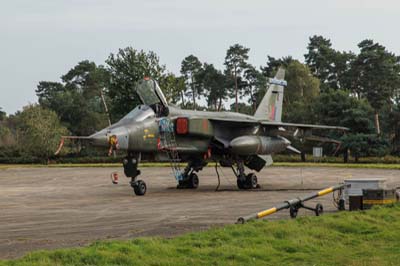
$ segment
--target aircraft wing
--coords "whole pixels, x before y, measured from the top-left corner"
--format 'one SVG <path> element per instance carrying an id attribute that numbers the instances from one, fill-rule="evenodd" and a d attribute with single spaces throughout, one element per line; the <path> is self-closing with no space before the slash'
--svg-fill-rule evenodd
<path id="1" fill-rule="evenodd" d="M 349 128 L 337 126 L 318 125 L 308 124 L 304 124 L 290 123 L 275 121 L 259 121 L 255 119 L 237 118 L 211 118 L 208 120 L 212 121 L 229 123 L 234 124 L 235 124 L 240 127 L 240 125 L 244 126 L 248 126 L 252 124 L 256 124 L 254 125 L 260 124 L 264 126 L 279 127 L 288 127 L 304 129 L 329 129 L 336 130 L 347 131 L 350 129 Z"/>
<path id="2" fill-rule="evenodd" d="M 254 119 L 238 118 L 209 118 L 210 121 L 223 122 L 227 123 L 236 124 L 239 126 L 242 124 L 244 126 L 249 126 L 249 124 L 259 124 L 259 121 Z"/>
<path id="3" fill-rule="evenodd" d="M 278 127 L 291 127 L 303 129 L 328 129 L 337 130 L 348 131 L 349 129 L 350 128 L 336 126 L 318 125 L 307 124 L 287 123 L 283 122 L 267 121 L 262 121 L 261 124 L 265 126 Z"/>

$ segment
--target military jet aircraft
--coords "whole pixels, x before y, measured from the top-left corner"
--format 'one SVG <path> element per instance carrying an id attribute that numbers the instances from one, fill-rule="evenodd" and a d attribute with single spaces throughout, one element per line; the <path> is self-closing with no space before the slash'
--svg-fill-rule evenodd
<path id="1" fill-rule="evenodd" d="M 168 103 L 156 81 L 147 77 L 136 85 L 135 91 L 139 97 L 142 104 L 138 106 L 116 123 L 90 136 L 84 137 L 63 137 L 65 138 L 85 140 L 95 146 L 108 147 L 110 154 L 117 149 L 126 151 L 127 155 L 123 160 L 124 174 L 131 179 L 130 183 L 136 195 L 144 195 L 147 188 L 145 182 L 137 179 L 140 174 L 138 167 L 142 154 L 152 154 L 170 161 L 179 188 L 189 188 L 194 189 L 199 186 L 199 179 L 197 173 L 210 161 L 214 161 L 225 167 L 231 167 L 237 179 L 237 185 L 239 189 L 254 189 L 258 187 L 257 176 L 253 173 L 245 174 L 245 166 L 250 169 L 259 172 L 263 167 L 272 163 L 271 155 L 288 149 L 299 153 L 284 136 L 291 135 L 298 138 L 317 138 L 311 134 L 313 129 L 348 130 L 343 127 L 287 123 L 281 121 L 284 88 L 287 84 L 284 78 L 285 72 L 281 67 L 274 78 L 269 80 L 269 87 L 257 110 L 253 116 L 232 112 L 212 112 L 206 111 L 184 110 Z M 181 170 L 178 164 L 183 161 L 188 162 L 187 166 Z"/>

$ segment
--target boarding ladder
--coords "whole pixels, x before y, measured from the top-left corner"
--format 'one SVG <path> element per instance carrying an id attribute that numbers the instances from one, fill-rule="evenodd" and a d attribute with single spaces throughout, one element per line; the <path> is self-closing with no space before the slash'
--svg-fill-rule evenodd
<path id="1" fill-rule="evenodd" d="M 168 158 L 175 178 L 179 181 L 183 180 L 183 174 L 179 164 L 180 162 L 179 154 L 178 154 L 173 122 L 168 118 L 164 117 L 159 120 L 159 133 L 160 137 L 159 142 L 159 149 L 167 153 Z"/>

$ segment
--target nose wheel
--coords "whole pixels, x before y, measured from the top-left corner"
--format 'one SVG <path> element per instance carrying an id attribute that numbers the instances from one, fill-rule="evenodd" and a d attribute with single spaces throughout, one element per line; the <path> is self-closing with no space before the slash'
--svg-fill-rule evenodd
<path id="1" fill-rule="evenodd" d="M 147 191 L 147 187 L 145 182 L 141 180 L 139 180 L 131 182 L 131 185 L 134 190 L 134 192 L 137 196 L 141 196 L 145 195 L 146 191 Z"/>

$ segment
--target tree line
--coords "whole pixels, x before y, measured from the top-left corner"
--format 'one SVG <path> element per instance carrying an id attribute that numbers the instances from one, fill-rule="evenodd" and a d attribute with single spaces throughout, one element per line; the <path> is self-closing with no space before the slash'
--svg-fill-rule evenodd
<path id="1" fill-rule="evenodd" d="M 38 104 L 27 106 L 21 111 L 8 116 L 0 109 L 0 157 L 30 155 L 46 158 L 50 156 L 59 137 L 64 134 L 77 135 L 89 135 L 108 125 L 108 117 L 103 102 L 108 106 L 111 122 L 116 122 L 137 105 L 139 100 L 133 89 L 137 82 L 147 75 L 157 80 L 168 101 L 183 108 L 216 111 L 229 110 L 250 114 L 254 113 L 268 86 L 268 79 L 274 75 L 278 67 L 282 66 L 286 68 L 286 79 L 288 83 L 284 96 L 283 120 L 288 122 L 324 124 L 349 127 L 351 131 L 344 136 L 329 132 L 329 137 L 340 138 L 343 142 L 343 149 L 349 149 L 356 158 L 366 156 L 382 156 L 390 153 L 398 154 L 400 150 L 400 107 L 399 103 L 400 73 L 400 57 L 389 51 L 383 45 L 368 39 L 358 43 L 358 51 L 337 51 L 329 39 L 317 35 L 310 37 L 303 63 L 299 60 L 289 56 L 278 58 L 267 56 L 264 66 L 256 67 L 249 62 L 249 48 L 236 44 L 229 47 L 226 52 L 223 68 L 219 69 L 211 63 L 203 62 L 194 55 L 189 55 L 182 60 L 179 74 L 175 74 L 167 70 L 156 53 L 127 47 L 109 55 L 104 64 L 98 65 L 88 60 L 80 61 L 57 81 L 40 81 L 35 90 L 38 97 Z M 230 99 L 234 99 L 233 103 L 227 107 Z"/>

